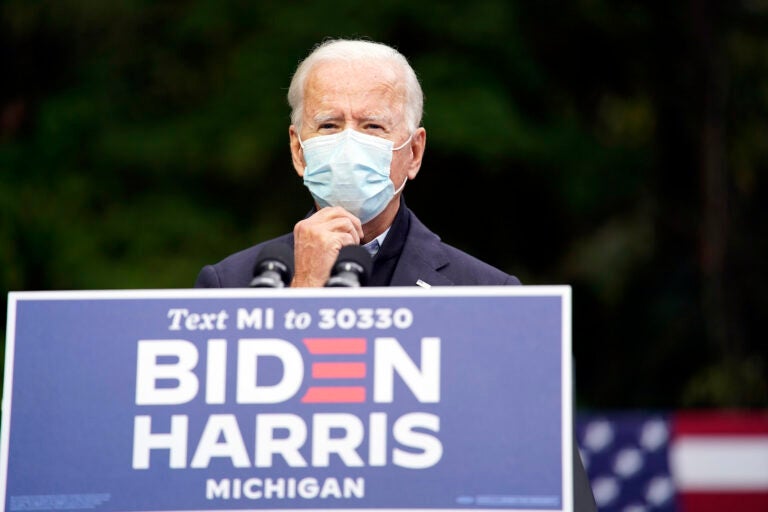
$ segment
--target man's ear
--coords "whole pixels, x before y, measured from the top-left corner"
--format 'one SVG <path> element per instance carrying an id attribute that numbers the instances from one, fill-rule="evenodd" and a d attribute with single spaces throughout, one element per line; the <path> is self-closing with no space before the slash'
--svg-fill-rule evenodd
<path id="1" fill-rule="evenodd" d="M 426 144 L 426 131 L 423 127 L 419 127 L 415 132 L 410 143 L 410 148 L 412 153 L 412 157 L 407 170 L 409 179 L 414 180 L 419 171 L 421 166 Z"/>
<path id="2" fill-rule="evenodd" d="M 293 125 L 289 125 L 289 131 L 290 147 L 293 166 L 299 177 L 303 177 L 305 167 L 306 167 L 303 156 L 303 152 L 299 138 L 298 129 Z"/>

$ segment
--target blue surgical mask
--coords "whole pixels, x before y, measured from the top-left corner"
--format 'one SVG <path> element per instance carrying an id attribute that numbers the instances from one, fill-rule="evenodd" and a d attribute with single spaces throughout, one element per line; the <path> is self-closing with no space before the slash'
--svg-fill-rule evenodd
<path id="1" fill-rule="evenodd" d="M 383 211 L 397 192 L 403 190 L 407 177 L 396 192 L 390 178 L 390 168 L 393 152 L 403 148 L 410 142 L 412 136 L 403 144 L 394 149 L 392 141 L 379 137 L 363 134 L 350 128 L 339 133 L 314 137 L 304 142 L 299 139 L 306 164 L 303 177 L 304 184 L 309 190 L 319 207 L 340 206 L 360 219 L 361 223 L 367 223 Z"/>

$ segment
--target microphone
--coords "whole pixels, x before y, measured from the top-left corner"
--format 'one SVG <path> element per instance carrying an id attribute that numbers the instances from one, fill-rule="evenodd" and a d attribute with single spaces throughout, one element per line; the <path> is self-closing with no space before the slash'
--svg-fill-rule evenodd
<path id="1" fill-rule="evenodd" d="M 326 287 L 360 287 L 366 285 L 370 276 L 372 267 L 372 260 L 371 256 L 362 246 L 356 245 L 349 245 L 341 248 L 336 262 L 332 268 L 330 277 L 325 286 Z"/>
<path id="2" fill-rule="evenodd" d="M 294 274 L 293 252 L 290 246 L 284 243 L 275 242 L 265 246 L 261 251 L 257 260 L 254 266 L 253 273 L 254 277 L 250 283 L 250 287 L 259 288 L 281 288 L 289 286 Z"/>

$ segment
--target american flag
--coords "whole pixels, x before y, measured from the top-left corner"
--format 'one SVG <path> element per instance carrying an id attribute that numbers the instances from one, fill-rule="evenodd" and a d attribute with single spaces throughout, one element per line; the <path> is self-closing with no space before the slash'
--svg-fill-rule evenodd
<path id="1" fill-rule="evenodd" d="M 576 438 L 600 512 L 768 512 L 768 410 L 762 411 L 695 411 L 660 413 L 646 412 L 577 413 Z"/>

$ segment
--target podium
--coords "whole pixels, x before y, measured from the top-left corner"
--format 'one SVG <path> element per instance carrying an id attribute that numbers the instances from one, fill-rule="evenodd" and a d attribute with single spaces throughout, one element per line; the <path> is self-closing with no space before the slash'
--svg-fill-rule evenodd
<path id="1" fill-rule="evenodd" d="M 513 287 L 155 290 L 10 293 L 0 447 L 0 511 L 45 510 L 167 511 L 202 510 L 456 510 L 572 511 L 571 292 L 568 286 Z"/>

